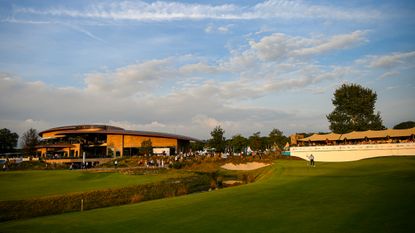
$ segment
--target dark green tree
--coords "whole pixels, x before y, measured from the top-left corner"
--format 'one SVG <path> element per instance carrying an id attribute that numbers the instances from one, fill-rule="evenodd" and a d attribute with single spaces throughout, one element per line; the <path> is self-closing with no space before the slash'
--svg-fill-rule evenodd
<path id="1" fill-rule="evenodd" d="M 6 128 L 2 128 L 4 129 L 0 129 L 0 154 L 5 153 L 13 152 L 16 146 L 17 146 L 18 138 L 19 137 L 18 134 L 13 132 L 13 133 L 8 129 Z"/>
<path id="2" fill-rule="evenodd" d="M 330 123 L 330 128 L 332 132 L 341 134 L 353 131 L 378 130 L 385 129 L 379 112 L 375 113 L 375 103 L 378 95 L 370 89 L 357 84 L 344 84 L 335 91 L 332 101 L 335 108 L 327 117 Z"/>
<path id="3" fill-rule="evenodd" d="M 249 140 L 249 145 L 252 150 L 255 151 L 261 150 L 263 146 L 263 141 L 260 135 L 260 132 L 257 132 L 250 136 L 248 140 Z"/>
<path id="4" fill-rule="evenodd" d="M 143 154 L 148 155 L 152 155 L 153 152 L 153 148 L 151 139 L 146 140 L 142 141 L 141 146 L 141 150 Z"/>
<path id="5" fill-rule="evenodd" d="M 285 146 L 288 141 L 289 143 L 289 138 L 283 135 L 283 132 L 277 129 L 273 129 L 269 134 L 268 136 L 269 144 L 272 146 L 276 145 L 277 146 L 281 149 L 283 149 Z"/>
<path id="6" fill-rule="evenodd" d="M 248 145 L 248 139 L 239 134 L 234 136 L 233 136 L 231 140 L 230 141 L 230 145 L 234 153 L 239 153 L 244 152 L 245 149 Z"/>
<path id="7" fill-rule="evenodd" d="M 413 121 L 405 121 L 407 122 L 402 122 L 394 126 L 393 129 L 407 129 L 415 127 L 415 122 Z"/>
<path id="8" fill-rule="evenodd" d="M 26 155 L 32 155 L 30 156 L 36 155 L 36 145 L 38 145 L 40 141 L 40 138 L 38 134 L 36 129 L 31 128 L 22 135 L 21 146 L 23 150 Z"/>
<path id="9" fill-rule="evenodd" d="M 211 148 L 215 148 L 215 151 L 218 152 L 223 152 L 225 151 L 226 141 L 224 136 L 223 136 L 225 132 L 220 126 L 216 126 L 212 131 L 210 134 L 211 134 L 211 138 L 208 143 Z"/>
<path id="10" fill-rule="evenodd" d="M 198 141 L 194 141 L 196 142 L 190 142 L 190 147 L 194 153 L 195 152 L 198 151 L 202 151 L 204 148 L 206 143 L 204 142 Z"/>

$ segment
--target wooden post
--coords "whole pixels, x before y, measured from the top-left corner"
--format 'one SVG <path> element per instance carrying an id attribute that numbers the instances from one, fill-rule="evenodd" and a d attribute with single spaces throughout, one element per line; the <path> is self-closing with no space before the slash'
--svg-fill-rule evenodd
<path id="1" fill-rule="evenodd" d="M 81 213 L 83 210 L 84 200 L 82 198 L 81 201 Z"/>

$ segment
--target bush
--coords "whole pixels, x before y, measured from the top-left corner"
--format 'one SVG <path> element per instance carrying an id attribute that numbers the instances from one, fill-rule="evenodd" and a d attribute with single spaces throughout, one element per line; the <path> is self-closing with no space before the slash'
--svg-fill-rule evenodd
<path id="1" fill-rule="evenodd" d="M 184 168 L 187 164 L 184 162 L 176 161 L 169 165 L 170 168 L 179 169 Z"/>
<path id="2" fill-rule="evenodd" d="M 8 165 L 8 169 L 13 170 L 44 170 L 46 167 L 46 163 L 42 161 L 22 161 L 24 162 L 16 163 L 11 163 Z"/>

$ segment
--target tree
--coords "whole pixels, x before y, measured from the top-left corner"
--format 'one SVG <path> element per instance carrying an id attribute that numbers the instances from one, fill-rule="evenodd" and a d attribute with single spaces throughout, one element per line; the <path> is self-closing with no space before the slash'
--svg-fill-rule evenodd
<path id="1" fill-rule="evenodd" d="M 243 152 L 248 145 L 248 139 L 239 134 L 234 136 L 233 136 L 230 142 L 230 146 L 231 146 L 233 152 L 235 153 L 239 153 Z"/>
<path id="2" fill-rule="evenodd" d="M 407 129 L 415 127 L 415 122 L 413 121 L 405 121 L 407 122 L 402 122 L 394 126 L 393 129 Z"/>
<path id="3" fill-rule="evenodd" d="M 255 133 L 251 136 L 249 138 L 249 144 L 250 148 L 254 151 L 257 151 L 262 149 L 262 144 L 263 146 L 262 140 L 260 136 L 260 132 L 257 132 Z"/>
<path id="4" fill-rule="evenodd" d="M 288 141 L 289 141 L 289 138 L 283 135 L 283 132 L 277 129 L 273 129 L 269 134 L 268 138 L 269 142 L 270 145 L 273 146 L 275 145 L 279 147 L 277 148 L 283 149 Z"/>
<path id="5" fill-rule="evenodd" d="M 201 142 L 197 141 L 195 142 L 190 142 L 190 148 L 191 148 L 193 152 L 200 151 L 202 151 L 203 150 L 205 146 L 205 142 Z"/>
<path id="6" fill-rule="evenodd" d="M 378 130 L 385 129 L 379 112 L 374 113 L 377 94 L 368 88 L 365 88 L 358 84 L 344 84 L 335 91 L 332 102 L 335 108 L 330 114 L 326 116 L 330 123 L 330 128 L 332 132 L 341 134 L 353 131 Z"/>
<path id="7" fill-rule="evenodd" d="M 26 155 L 36 155 L 36 145 L 39 144 L 40 139 L 39 137 L 36 129 L 30 128 L 29 130 L 24 133 L 22 137 L 21 146 Z"/>
<path id="8" fill-rule="evenodd" d="M 153 152 L 152 142 L 151 139 L 146 140 L 142 141 L 141 145 L 141 149 L 144 154 L 147 155 L 151 155 Z"/>
<path id="9" fill-rule="evenodd" d="M 18 137 L 19 137 L 17 133 L 12 133 L 9 129 L 3 128 L 4 129 L 0 129 L 0 154 L 4 153 L 13 152 L 15 147 L 17 146 Z"/>
<path id="10" fill-rule="evenodd" d="M 223 136 L 225 132 L 220 126 L 216 126 L 212 131 L 211 134 L 210 132 L 212 138 L 209 141 L 209 145 L 211 148 L 215 148 L 216 152 L 224 152 L 226 144 L 225 141 L 225 137 Z"/>

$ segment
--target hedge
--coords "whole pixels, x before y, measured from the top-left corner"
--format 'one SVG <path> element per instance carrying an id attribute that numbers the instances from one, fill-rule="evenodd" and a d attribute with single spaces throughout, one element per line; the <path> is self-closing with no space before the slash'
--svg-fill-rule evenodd
<path id="1" fill-rule="evenodd" d="M 157 183 L 139 185 L 113 189 L 98 190 L 86 192 L 61 195 L 24 200 L 0 201 L 0 221 L 6 221 L 15 219 L 28 218 L 39 216 L 52 215 L 75 211 L 81 211 L 81 202 L 83 202 L 82 209 L 86 210 L 111 206 L 122 205 L 144 201 L 176 196 L 203 191 L 207 191 L 211 186 L 212 177 L 206 174 L 187 177 L 177 179 L 172 179 Z"/>

